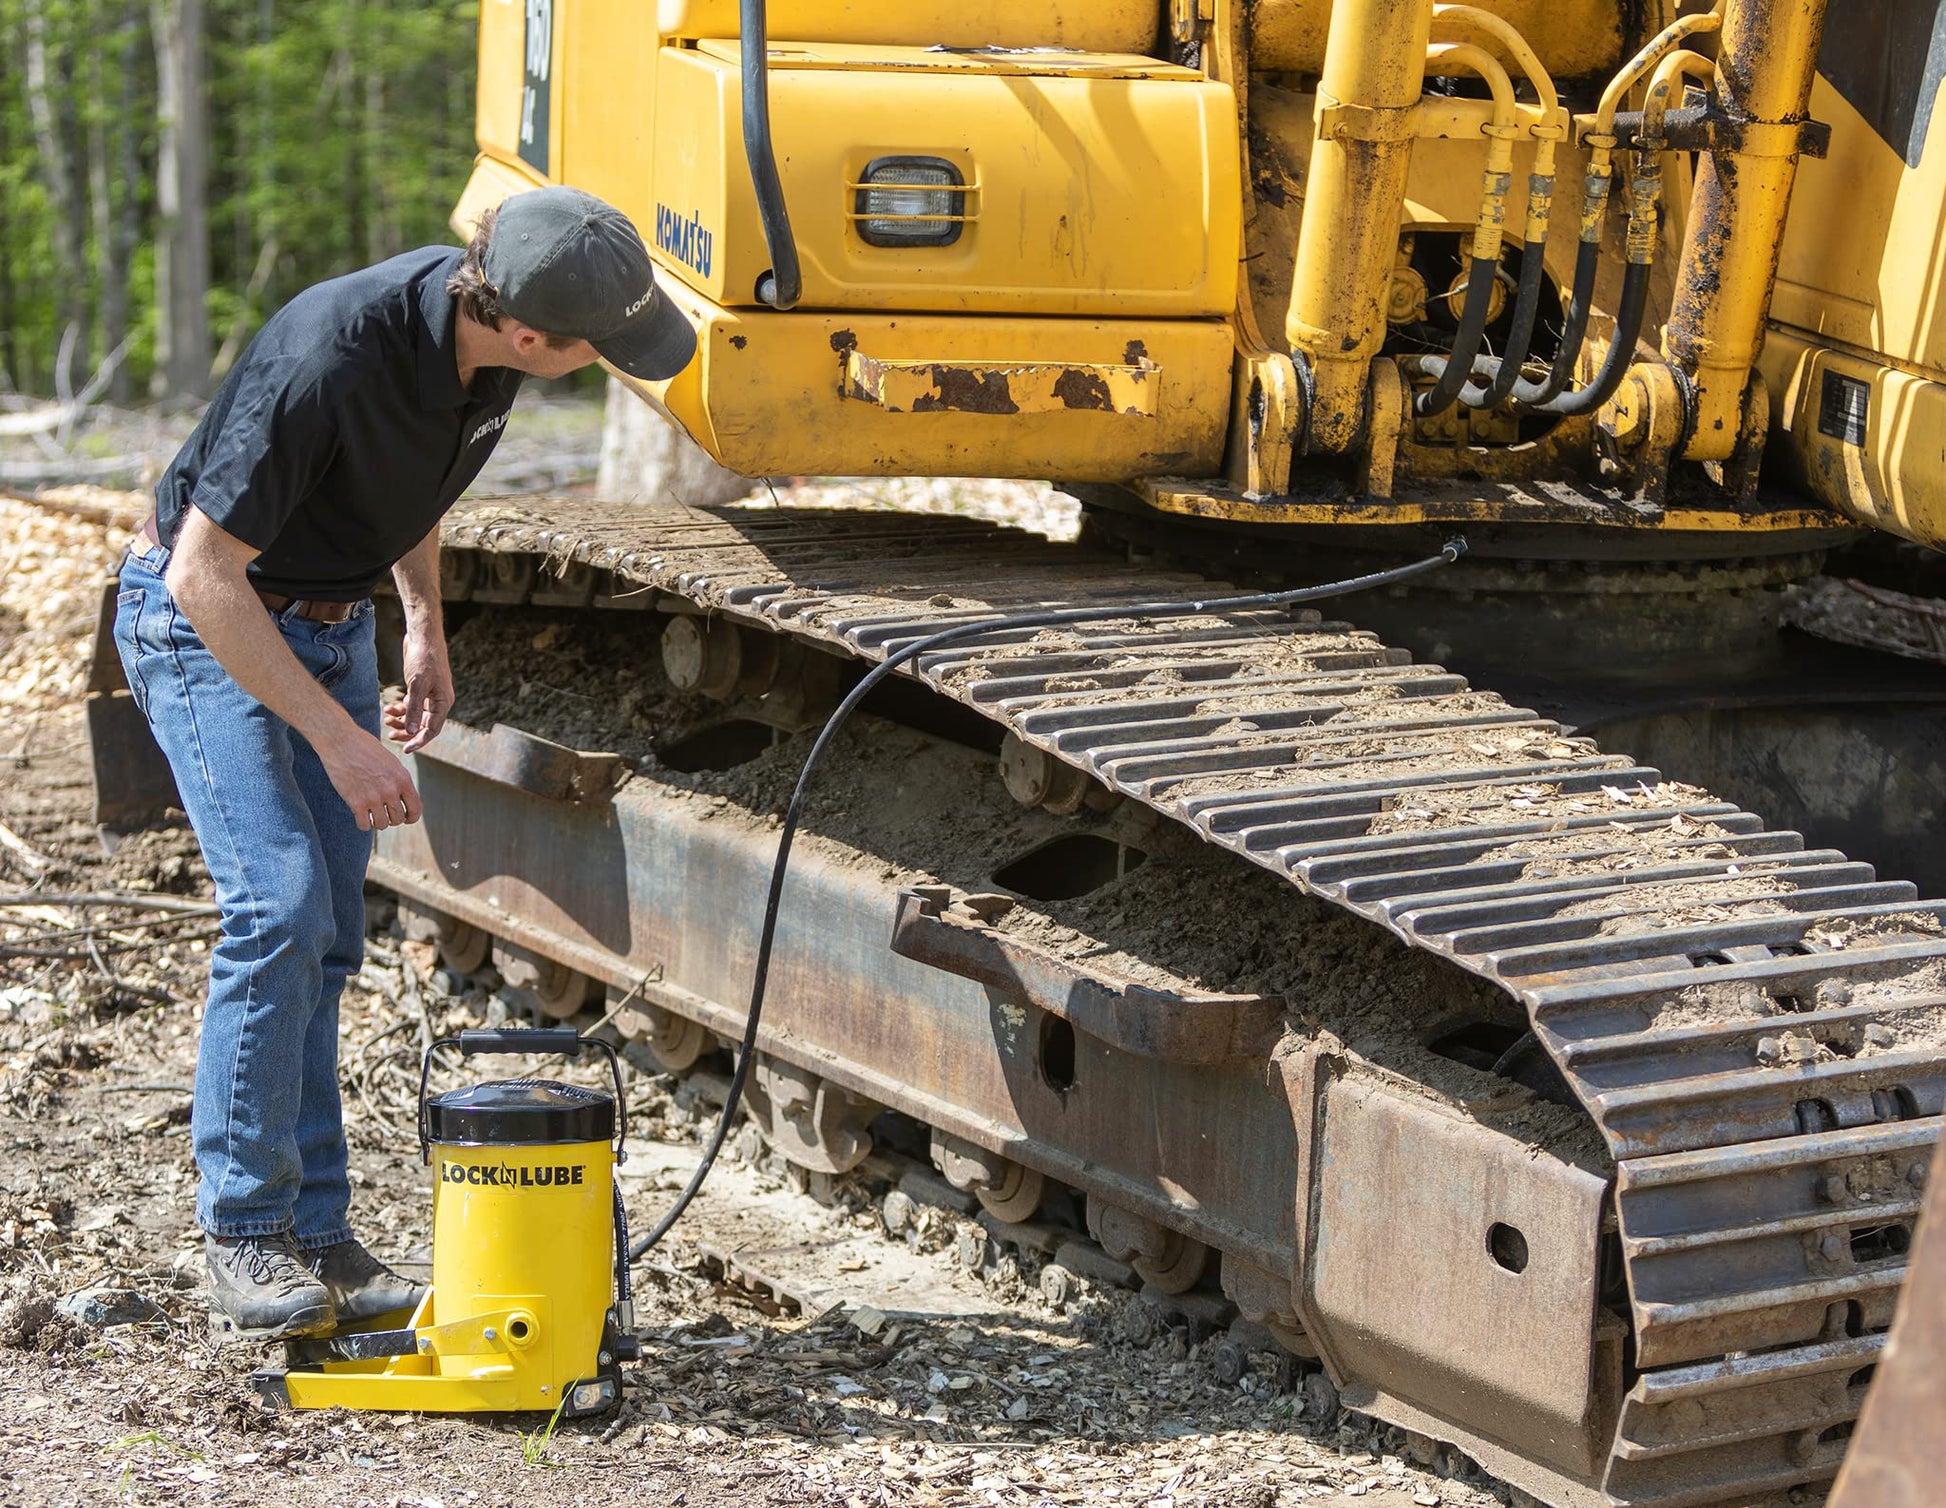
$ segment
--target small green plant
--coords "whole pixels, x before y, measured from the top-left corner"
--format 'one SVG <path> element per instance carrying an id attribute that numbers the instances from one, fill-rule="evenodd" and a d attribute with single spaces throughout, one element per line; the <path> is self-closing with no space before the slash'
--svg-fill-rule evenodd
<path id="1" fill-rule="evenodd" d="M 520 1435 L 522 1459 L 529 1467 L 552 1466 L 556 1464 L 546 1459 L 551 1440 L 558 1426 L 567 1398 L 567 1392 L 564 1388 L 560 1399 L 544 1427 Z"/>
<path id="2" fill-rule="evenodd" d="M 204 1454 L 188 1446 L 169 1439 L 154 1428 L 126 1436 L 113 1443 L 112 1449 L 120 1450 L 146 1444 L 157 1445 L 191 1459 L 201 1461 L 208 1459 Z"/>

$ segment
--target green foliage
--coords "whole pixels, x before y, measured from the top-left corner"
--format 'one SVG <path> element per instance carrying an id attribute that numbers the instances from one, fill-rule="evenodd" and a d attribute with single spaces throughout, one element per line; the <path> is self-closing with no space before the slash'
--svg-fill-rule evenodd
<path id="1" fill-rule="evenodd" d="M 445 220 L 470 171 L 477 0 L 203 0 L 209 167 L 210 316 L 213 347 L 247 338 L 282 301 L 303 287 L 415 246 L 453 239 Z M 91 348 L 75 360 L 77 386 L 105 355 L 103 283 L 123 257 L 101 241 L 125 235 L 129 387 L 141 394 L 155 356 L 156 66 L 150 0 L 0 0 L 0 254 L 0 374 L 21 391 L 51 391 L 67 301 L 79 298 Z M 48 168 L 38 151 L 25 62 L 29 20 L 37 11 L 45 33 L 47 94 L 82 207 L 83 267 L 61 266 Z"/>

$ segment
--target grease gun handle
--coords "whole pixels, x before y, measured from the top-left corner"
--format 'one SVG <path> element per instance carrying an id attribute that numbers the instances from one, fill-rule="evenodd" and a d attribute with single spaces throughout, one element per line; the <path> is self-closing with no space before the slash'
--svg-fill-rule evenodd
<path id="1" fill-rule="evenodd" d="M 584 1037 L 573 1027 L 548 1028 L 469 1028 L 435 1041 L 423 1056 L 417 1108 L 418 1130 L 422 1162 L 430 1162 L 430 1142 L 427 1095 L 433 1053 L 440 1047 L 456 1046 L 464 1057 L 486 1054 L 556 1054 L 571 1058 L 584 1051 L 597 1050 L 607 1057 L 615 1092 L 616 1118 L 615 1158 L 618 1165 L 626 1161 L 627 1104 L 618 1055 L 610 1044 L 595 1037 Z"/>
<path id="2" fill-rule="evenodd" d="M 455 1040 L 462 1055 L 534 1053 L 574 1056 L 586 1045 L 574 1027 L 553 1028 L 471 1028 L 460 1031 Z"/>

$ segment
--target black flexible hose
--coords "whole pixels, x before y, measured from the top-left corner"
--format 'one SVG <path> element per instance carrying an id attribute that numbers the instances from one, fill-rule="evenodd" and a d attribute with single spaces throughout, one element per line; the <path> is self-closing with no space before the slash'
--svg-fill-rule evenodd
<path id="1" fill-rule="evenodd" d="M 794 308 L 802 293 L 801 270 L 773 148 L 768 92 L 766 0 L 739 0 L 741 103 L 745 152 L 772 268 L 759 280 L 756 295 L 762 302 L 782 311 Z"/>
<path id="2" fill-rule="evenodd" d="M 813 774 L 841 726 L 882 680 L 921 655 L 988 634 L 1132 619 L 1154 620 L 1298 605 L 1404 581 L 1455 562 L 1467 551 L 1464 537 L 1454 537 L 1437 554 L 1394 569 L 1322 585 L 1238 596 L 1050 610 L 961 623 L 909 642 L 872 667 L 849 692 L 827 720 L 806 757 L 783 820 L 762 921 L 746 1025 L 723 1109 L 699 1165 L 670 1209 L 629 1251 L 637 1259 L 657 1244 L 677 1222 L 702 1185 L 727 1138 L 753 1061 L 789 858 Z"/>
<path id="3" fill-rule="evenodd" d="M 1444 366 L 1434 387 L 1416 394 L 1413 413 L 1422 418 L 1435 416 L 1453 405 L 1472 371 L 1491 308 L 1491 296 L 1499 265 L 1496 258 L 1475 257 L 1471 259 L 1463 306 L 1457 329 Z"/>
<path id="4" fill-rule="evenodd" d="M 1510 393 L 1516 407 L 1529 407 L 1550 402 L 1568 386 L 1584 344 L 1599 264 L 1600 242 L 1594 238 L 1579 241 L 1569 304 L 1561 341 L 1547 376 L 1539 382 L 1518 381 Z"/>
<path id="5" fill-rule="evenodd" d="M 632 1277 L 629 1258 L 630 1246 L 628 1218 L 619 1180 L 613 1186 L 613 1213 L 616 1235 L 615 1272 L 618 1304 L 625 1315 L 633 1300 Z"/>
<path id="6" fill-rule="evenodd" d="M 1617 316 L 1617 328 L 1598 375 L 1587 387 L 1561 394 L 1545 404 L 1530 405 L 1527 411 L 1560 416 L 1580 416 L 1596 412 L 1611 397 L 1634 359 L 1645 316 L 1651 268 L 1648 262 L 1630 262 L 1625 269 Z"/>
<path id="7" fill-rule="evenodd" d="M 1468 384 L 1461 389 L 1460 401 L 1470 408 L 1489 409 L 1496 407 L 1509 395 L 1519 378 L 1531 344 L 1538 313 L 1539 297 L 1545 270 L 1545 241 L 1524 243 L 1522 267 L 1506 349 L 1493 369 L 1491 383 L 1484 385 Z"/>

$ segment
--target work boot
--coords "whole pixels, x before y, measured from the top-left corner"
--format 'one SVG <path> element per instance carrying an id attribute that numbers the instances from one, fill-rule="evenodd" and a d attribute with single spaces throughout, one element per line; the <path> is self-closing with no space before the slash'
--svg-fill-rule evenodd
<path id="1" fill-rule="evenodd" d="M 340 1324 L 359 1323 L 394 1311 L 415 1309 L 426 1292 L 427 1286 L 396 1273 L 372 1256 L 355 1237 L 332 1245 L 303 1251 L 304 1262 L 329 1291 Z"/>
<path id="2" fill-rule="evenodd" d="M 206 1235 L 206 1255 L 212 1303 L 220 1313 L 219 1327 L 244 1338 L 281 1339 L 324 1333 L 334 1328 L 338 1317 L 330 1292 L 305 1264 L 289 1233 L 229 1238 Z"/>

